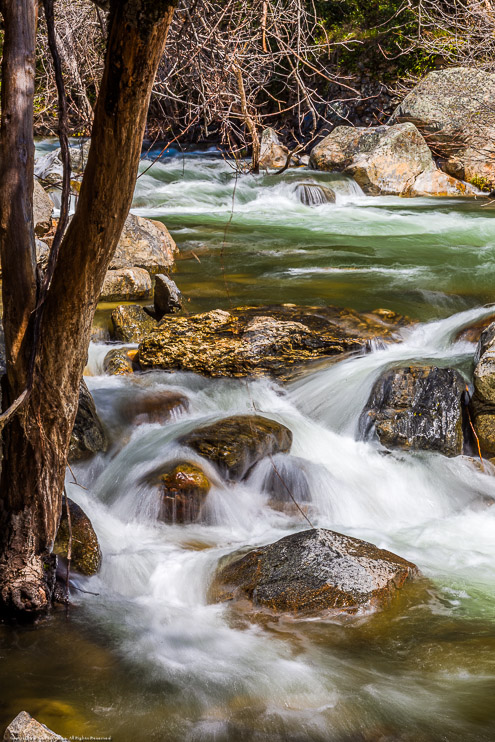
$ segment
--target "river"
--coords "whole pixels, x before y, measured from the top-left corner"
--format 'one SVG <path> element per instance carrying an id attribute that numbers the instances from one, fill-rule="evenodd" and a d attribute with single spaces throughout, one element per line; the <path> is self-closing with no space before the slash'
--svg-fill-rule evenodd
<path id="1" fill-rule="evenodd" d="M 240 175 L 216 153 L 165 156 L 150 169 L 143 160 L 133 206 L 135 213 L 164 221 L 181 249 L 174 277 L 185 297 L 187 311 L 284 302 L 310 305 L 333 304 L 364 310 L 386 307 L 420 321 L 402 331 L 401 342 L 318 369 L 283 386 L 268 380 L 211 380 L 184 373 L 155 372 L 123 378 L 101 375 L 104 346 L 91 345 L 87 381 L 113 442 L 109 452 L 75 468 L 67 478 L 68 493 L 90 516 L 102 546 L 103 564 L 99 576 L 74 579 L 73 605 L 30 629 L 0 627 L 1 722 L 6 723 L 23 708 L 63 735 L 111 737 L 117 742 L 286 742 L 492 742 L 495 737 L 495 510 L 495 469 L 480 470 L 466 458 L 402 452 L 385 456 L 376 443 L 357 441 L 357 421 L 375 378 L 389 366 L 416 360 L 457 367 L 470 379 L 475 344 L 455 339 L 459 330 L 495 311 L 485 305 L 495 300 L 495 211 L 467 201 L 365 197 L 355 184 L 339 176 L 296 169 L 280 175 Z M 312 524 L 368 540 L 416 563 L 430 582 L 415 595 L 382 612 L 339 619 L 251 618 L 233 606 L 208 604 L 208 586 L 220 558 L 238 549 L 268 543 L 309 526 L 297 511 L 288 513 L 270 508 L 262 484 L 267 472 L 261 465 L 246 482 L 227 487 L 218 480 L 209 495 L 204 522 L 185 526 L 157 523 L 157 494 L 142 484 L 143 475 L 177 455 L 177 437 L 201 423 L 242 412 L 257 412 L 285 423 L 295 435 L 291 454 L 299 458 L 298 471 L 279 460 L 282 472 L 294 487 L 302 467 L 312 492 L 308 511 Z M 170 389 L 186 394 L 191 408 L 168 423 L 126 427 L 119 411 L 149 389 Z M 336 189 L 337 203 L 310 209 L 297 202 L 295 186 L 309 177 Z"/>

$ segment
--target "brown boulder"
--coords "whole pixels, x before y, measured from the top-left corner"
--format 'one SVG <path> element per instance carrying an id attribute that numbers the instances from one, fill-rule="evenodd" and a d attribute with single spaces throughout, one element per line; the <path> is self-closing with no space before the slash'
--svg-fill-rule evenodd
<path id="1" fill-rule="evenodd" d="M 167 272 L 173 265 L 177 248 L 165 225 L 160 222 L 143 218 L 129 213 L 118 245 L 110 263 L 109 268 L 113 270 L 137 267 L 147 270 L 151 275 Z"/>
<path id="2" fill-rule="evenodd" d="M 71 539 L 71 569 L 76 572 L 88 576 L 96 574 L 101 566 L 102 555 L 98 540 L 91 522 L 82 509 L 72 500 L 68 499 L 70 518 L 70 530 L 67 516 L 67 512 L 64 498 L 61 518 L 53 550 L 55 554 L 67 559 L 68 555 L 69 540 Z"/>
<path id="3" fill-rule="evenodd" d="M 142 341 L 153 329 L 157 327 L 157 322 L 139 305 L 122 305 L 113 310 L 111 316 L 113 327 L 113 338 L 119 341 L 129 343 L 136 343 Z"/>
<path id="4" fill-rule="evenodd" d="M 111 375 L 128 375 L 134 373 L 133 363 L 127 352 L 124 348 L 117 348 L 108 352 L 105 357 L 103 363 L 103 369 L 106 374 Z"/>
<path id="5" fill-rule="evenodd" d="M 211 487 L 211 483 L 200 467 L 187 461 L 181 461 L 172 465 L 172 467 L 154 478 L 154 483 L 159 486 L 162 498 L 162 502 L 160 514 L 160 519 L 168 523 L 188 523 L 195 522 L 198 518 L 205 500 Z"/>

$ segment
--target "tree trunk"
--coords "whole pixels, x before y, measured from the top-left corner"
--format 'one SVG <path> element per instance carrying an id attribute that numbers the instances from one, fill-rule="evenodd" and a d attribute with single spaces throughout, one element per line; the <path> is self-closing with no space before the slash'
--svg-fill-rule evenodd
<path id="1" fill-rule="evenodd" d="M 173 13 L 176 0 L 128 0 L 112 2 L 105 69 L 95 112 L 92 141 L 76 212 L 63 239 L 45 301 L 36 309 L 36 282 L 32 220 L 32 112 L 35 0 L 3 0 L 3 10 L 6 30 L 2 87 L 2 171 L 12 179 L 0 189 L 1 242 L 7 370 L 3 404 L 4 409 L 25 389 L 32 368 L 33 384 L 27 400 L 3 429 L 4 457 L 1 476 L 0 549 L 0 603 L 8 613 L 37 614 L 50 604 L 53 579 L 53 564 L 50 555 L 59 522 L 68 446 L 77 408 L 79 383 L 85 365 L 93 316 L 109 262 L 116 247 L 132 200 L 152 85 Z M 32 327 L 36 312 L 41 312 L 34 341 Z M 12 84 L 12 91 L 7 83 L 8 79 L 26 81 Z M 13 140 L 22 135 L 23 149 Z M 30 21 L 30 34 L 26 34 L 27 17 Z M 19 50 L 18 56 L 11 52 L 11 46 Z M 18 114 L 15 123 L 11 107 Z M 36 340 L 34 358 L 30 352 Z"/>

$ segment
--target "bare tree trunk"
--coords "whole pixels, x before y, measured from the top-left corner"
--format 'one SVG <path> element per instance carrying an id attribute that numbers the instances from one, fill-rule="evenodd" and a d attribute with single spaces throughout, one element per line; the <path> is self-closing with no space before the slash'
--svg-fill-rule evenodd
<path id="1" fill-rule="evenodd" d="M 36 290 L 32 216 L 32 111 L 35 11 L 36 0 L 4 0 L 3 8 L 6 31 L 2 88 L 2 186 L 0 191 L 1 241 L 7 368 L 4 409 L 27 387 L 31 362 L 33 382 L 27 401 L 3 429 L 4 458 L 1 477 L 0 548 L 0 603 L 8 613 L 37 614 L 50 604 L 54 565 L 49 557 L 60 517 L 64 478 L 70 437 L 77 408 L 79 383 L 85 364 L 93 315 L 110 259 L 117 244 L 132 200 L 151 89 L 175 6 L 175 0 L 130 0 L 112 3 L 105 69 L 95 113 L 92 142 L 76 211 L 62 243 L 45 301 L 36 310 Z M 40 311 L 38 339 L 28 333 L 36 311 Z M 30 32 L 26 35 L 26 18 L 30 19 Z M 11 141 L 15 133 L 22 141 Z M 34 339 L 36 352 L 31 355 Z"/>

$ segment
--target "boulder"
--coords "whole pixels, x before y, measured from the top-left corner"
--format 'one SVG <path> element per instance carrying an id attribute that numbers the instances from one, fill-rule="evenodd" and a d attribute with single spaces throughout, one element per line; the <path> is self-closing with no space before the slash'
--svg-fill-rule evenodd
<path id="1" fill-rule="evenodd" d="M 64 738 L 53 732 L 44 725 L 38 722 L 25 711 L 21 711 L 9 725 L 4 733 L 3 742 L 68 742 Z"/>
<path id="2" fill-rule="evenodd" d="M 227 376 L 238 377 L 267 374 L 283 379 L 297 366 L 321 358 L 352 351 L 362 351 L 368 348 L 371 341 L 378 338 L 393 341 L 399 327 L 408 323 L 407 319 L 385 309 L 363 315 L 353 310 L 334 307 L 298 307 L 294 305 L 263 307 L 244 307 L 228 311 L 218 310 L 187 317 L 164 316 L 160 323 L 141 342 L 138 355 L 140 367 L 186 370 L 209 376 Z"/>
<path id="3" fill-rule="evenodd" d="M 495 187 L 495 159 L 493 155 L 495 143 L 495 118 L 493 114 L 493 101 L 495 94 L 495 74 L 480 69 L 459 67 L 433 71 L 427 74 L 405 98 L 392 115 L 389 123 L 409 122 L 415 125 L 425 137 L 433 151 L 443 159 L 442 168 L 453 177 L 469 182 L 479 188 L 490 190 Z"/>
<path id="4" fill-rule="evenodd" d="M 105 277 L 99 302 L 132 301 L 151 298 L 153 294 L 152 281 L 149 272 L 142 268 L 125 268 L 121 269 L 108 270 Z"/>
<path id="5" fill-rule="evenodd" d="M 167 272 L 173 264 L 177 247 L 164 224 L 160 222 L 143 218 L 130 213 L 126 220 L 123 231 L 109 267 L 112 270 L 136 267 L 145 269 L 152 275 Z"/>
<path id="6" fill-rule="evenodd" d="M 473 376 L 474 388 L 474 393 L 471 403 L 471 411 L 475 428 L 482 451 L 489 455 L 495 454 L 495 322 L 492 322 L 481 334 L 475 355 L 475 367 Z"/>
<path id="7" fill-rule="evenodd" d="M 128 375 L 134 373 L 133 363 L 127 352 L 124 348 L 115 348 L 107 353 L 103 362 L 103 369 L 106 374 L 111 375 Z"/>
<path id="8" fill-rule="evenodd" d="M 407 195 L 413 197 L 472 197 L 480 194 L 478 189 L 469 183 L 458 180 L 438 169 L 424 171 L 415 180 Z"/>
<path id="9" fill-rule="evenodd" d="M 175 463 L 167 470 L 154 477 L 153 482 L 159 486 L 162 499 L 160 514 L 160 519 L 168 523 L 188 523 L 195 522 L 198 518 L 205 500 L 211 487 L 211 483 L 200 467 L 187 461 L 181 461 Z"/>
<path id="10" fill-rule="evenodd" d="M 56 187 L 60 189 L 63 177 L 63 164 L 62 160 L 61 149 L 58 148 L 40 157 L 36 160 L 34 170 L 36 177 L 42 181 L 44 188 Z M 78 194 L 82 177 L 87 161 L 91 140 L 86 140 L 69 147 L 69 151 L 71 168 L 71 188 L 73 193 Z"/>
<path id="11" fill-rule="evenodd" d="M 113 327 L 113 338 L 119 341 L 129 343 L 136 343 L 142 341 L 157 325 L 156 321 L 139 305 L 122 305 L 113 310 L 111 316 Z"/>
<path id="12" fill-rule="evenodd" d="M 86 576 L 91 576 L 97 573 L 101 566 L 102 555 L 97 537 L 90 520 L 81 508 L 69 498 L 68 500 L 70 517 L 70 530 L 67 515 L 67 511 L 64 497 L 61 518 L 53 550 L 57 555 L 67 559 L 70 534 L 71 532 L 71 570 Z"/>
<path id="13" fill-rule="evenodd" d="M 330 203 L 335 203 L 336 198 L 334 190 L 314 182 L 305 182 L 297 185 L 295 193 L 301 203 L 306 206 L 317 206 Z"/>
<path id="14" fill-rule="evenodd" d="M 159 273 L 155 278 L 154 295 L 154 305 L 155 315 L 159 320 L 166 314 L 170 314 L 178 312 L 182 307 L 182 296 L 180 291 L 174 281 L 167 276 Z"/>
<path id="15" fill-rule="evenodd" d="M 34 179 L 33 204 L 33 218 L 35 234 L 37 237 L 41 237 L 49 231 L 51 227 L 51 223 L 54 204 L 37 179 Z"/>
<path id="16" fill-rule="evenodd" d="M 278 136 L 274 129 L 270 128 L 263 129 L 261 140 L 259 164 L 261 169 L 279 169 L 285 166 L 289 154 L 289 150 L 279 142 Z"/>
<path id="17" fill-rule="evenodd" d="M 338 126 L 311 151 L 310 162 L 312 167 L 321 170 L 342 172 L 353 177 L 365 193 L 372 195 L 388 194 L 395 195 L 407 195 L 419 175 L 426 171 L 435 170 L 435 165 L 431 153 L 424 139 L 414 125 L 410 123 L 366 128 L 360 127 Z"/>
<path id="18" fill-rule="evenodd" d="M 207 426 L 196 429 L 179 439 L 180 444 L 192 448 L 195 452 L 215 465 L 225 479 L 233 481 L 242 480 L 253 466 L 266 456 L 289 451 L 292 444 L 292 433 L 287 427 L 275 421 L 260 416 L 240 415 L 227 418 Z"/>
<path id="19" fill-rule="evenodd" d="M 404 584 L 419 574 L 416 566 L 391 552 L 381 549 L 370 543 L 325 529 L 312 529 L 287 536 L 272 544 L 256 549 L 220 568 L 214 580 L 211 596 L 216 602 L 245 597 L 257 606 L 281 613 L 313 615 L 329 610 L 346 614 L 383 607 L 389 603 Z"/>
<path id="20" fill-rule="evenodd" d="M 126 423 L 138 425 L 146 423 L 164 423 L 171 419 L 174 414 L 188 411 L 189 407 L 189 399 L 183 394 L 174 390 L 163 390 L 149 391 L 140 395 L 136 395 L 132 400 L 128 398 L 120 408 L 120 414 Z"/>
<path id="21" fill-rule="evenodd" d="M 463 448 L 462 413 L 461 397 L 467 384 L 458 370 L 425 366 L 409 366 L 388 370 L 375 382 L 359 423 L 362 438 L 368 438 L 375 432 L 382 445 L 391 449 L 420 450 L 437 451 L 447 456 L 461 455 Z"/>
<path id="22" fill-rule="evenodd" d="M 106 435 L 100 420 L 97 414 L 95 404 L 87 386 L 83 379 L 80 386 L 79 404 L 70 441 L 69 452 L 69 461 L 73 462 L 86 459 L 92 455 L 102 451 L 106 451 L 108 443 Z"/>

